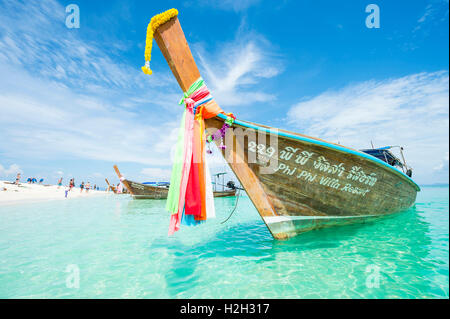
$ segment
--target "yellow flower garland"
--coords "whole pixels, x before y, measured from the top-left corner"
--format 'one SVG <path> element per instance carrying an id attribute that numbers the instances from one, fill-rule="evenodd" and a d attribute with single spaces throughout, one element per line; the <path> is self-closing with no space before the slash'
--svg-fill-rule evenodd
<path id="1" fill-rule="evenodd" d="M 148 24 L 147 31 L 146 43 L 145 52 L 145 65 L 141 68 L 144 73 L 149 75 L 152 74 L 150 67 L 151 54 L 153 35 L 157 28 L 168 21 L 172 18 L 178 16 L 178 11 L 175 9 L 170 9 L 153 17 L 152 16 L 150 23 Z"/>

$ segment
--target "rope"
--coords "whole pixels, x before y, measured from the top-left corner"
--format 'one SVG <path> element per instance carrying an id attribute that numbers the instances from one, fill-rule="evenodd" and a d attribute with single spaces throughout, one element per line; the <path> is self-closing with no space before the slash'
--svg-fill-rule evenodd
<path id="1" fill-rule="evenodd" d="M 236 210 L 240 195 L 240 191 L 241 189 L 239 188 L 237 193 L 235 205 L 229 216 L 222 222 L 220 223 L 222 224 L 226 223 L 231 217 L 235 211 Z"/>

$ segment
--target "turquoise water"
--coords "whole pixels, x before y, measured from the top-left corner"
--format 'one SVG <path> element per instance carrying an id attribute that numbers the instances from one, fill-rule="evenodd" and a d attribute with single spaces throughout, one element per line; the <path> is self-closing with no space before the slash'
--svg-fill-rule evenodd
<path id="1" fill-rule="evenodd" d="M 196 227 L 184 227 L 172 237 L 167 236 L 169 217 L 164 210 L 164 201 L 150 200 L 134 201 L 125 195 L 43 202 L 0 207 L 0 298 L 449 298 L 449 214 L 448 187 L 424 187 L 418 197 L 415 208 L 377 222 L 313 231 L 286 241 L 274 241 L 247 197 L 241 197 L 236 211 L 227 223 L 221 224 L 234 206 L 235 198 L 215 198 L 218 218 Z"/>

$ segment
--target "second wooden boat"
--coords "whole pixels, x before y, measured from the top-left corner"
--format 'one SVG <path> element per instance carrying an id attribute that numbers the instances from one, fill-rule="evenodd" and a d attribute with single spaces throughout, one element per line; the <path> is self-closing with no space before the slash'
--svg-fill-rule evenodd
<path id="1" fill-rule="evenodd" d="M 114 165 L 114 169 L 119 178 L 127 189 L 134 199 L 167 199 L 169 189 L 167 185 L 153 185 L 145 184 L 129 180 L 124 177 L 120 172 L 117 166 L 118 165 Z M 231 190 L 215 191 L 213 193 L 214 197 L 224 197 L 235 196 L 236 192 L 236 189 L 229 189 Z"/>
<path id="2" fill-rule="evenodd" d="M 114 193 L 117 193 L 116 187 L 112 185 L 111 186 L 107 178 L 105 178 L 105 182 L 106 182 L 108 186 L 107 188 L 107 192 L 111 191 L 110 190 Z"/>

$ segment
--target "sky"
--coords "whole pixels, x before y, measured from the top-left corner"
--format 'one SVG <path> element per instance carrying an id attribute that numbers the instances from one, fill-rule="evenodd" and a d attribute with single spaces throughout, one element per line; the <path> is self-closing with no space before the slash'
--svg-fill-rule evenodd
<path id="1" fill-rule="evenodd" d="M 178 103 L 182 92 L 156 44 L 152 52 L 152 76 L 143 75 L 140 68 L 144 63 L 144 50 L 147 24 L 152 16 L 170 8 L 178 8 L 180 22 L 201 73 L 218 104 L 227 112 L 233 112 L 237 118 L 318 137 L 358 149 L 390 145 L 403 145 L 407 163 L 414 168 L 413 177 L 418 184 L 448 183 L 449 177 L 449 5 L 448 0 L 416 1 L 308 1 L 281 0 L 275 1 L 250 0 L 112 1 L 0 0 L 0 179 L 13 180 L 18 171 L 25 177 L 45 178 L 44 182 L 54 184 L 60 176 L 66 182 L 71 178 L 105 187 L 105 177 L 115 184 L 119 181 L 112 167 L 116 163 L 126 177 L 138 181 L 168 180 L 171 172 L 171 158 L 183 109 Z M 66 6 L 76 3 L 80 16 L 80 28 L 67 28 Z M 367 28 L 368 4 L 376 4 L 379 9 L 379 28 Z M 213 156 L 212 174 L 225 170 L 226 165 L 216 150 Z"/>

